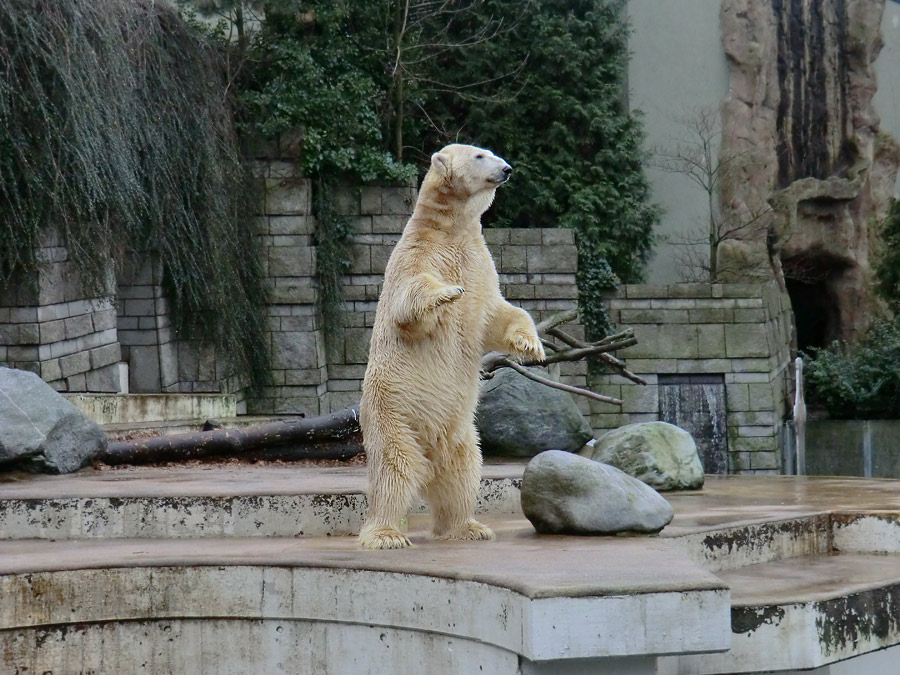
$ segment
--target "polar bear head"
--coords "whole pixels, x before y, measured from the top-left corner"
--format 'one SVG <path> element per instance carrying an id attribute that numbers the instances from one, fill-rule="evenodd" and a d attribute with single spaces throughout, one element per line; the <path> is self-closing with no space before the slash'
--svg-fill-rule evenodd
<path id="1" fill-rule="evenodd" d="M 425 183 L 433 183 L 443 194 L 451 194 L 460 200 L 471 200 L 482 206 L 481 213 L 491 205 L 497 187 L 508 180 L 513 170 L 504 160 L 488 150 L 470 145 L 451 144 L 432 155 L 430 168 Z"/>

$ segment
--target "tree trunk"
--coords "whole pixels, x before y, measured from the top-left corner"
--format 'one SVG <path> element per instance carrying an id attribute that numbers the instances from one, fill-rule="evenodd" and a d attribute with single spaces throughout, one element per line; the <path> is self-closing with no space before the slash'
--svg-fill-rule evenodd
<path id="1" fill-rule="evenodd" d="M 112 442 L 98 460 L 105 464 L 145 464 L 172 461 L 181 461 L 211 457 L 236 456 L 249 459 L 346 459 L 360 453 L 362 449 L 358 408 L 353 407 L 334 412 L 330 415 L 298 420 L 275 422 L 239 429 L 223 429 Z"/>

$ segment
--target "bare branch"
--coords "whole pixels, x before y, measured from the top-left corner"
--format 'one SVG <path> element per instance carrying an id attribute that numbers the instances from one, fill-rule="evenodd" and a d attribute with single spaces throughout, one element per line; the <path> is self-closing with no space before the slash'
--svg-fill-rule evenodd
<path id="1" fill-rule="evenodd" d="M 538 334 L 548 332 L 549 329 L 573 321 L 577 318 L 577 309 L 571 309 L 550 316 L 538 323 L 535 327 Z"/>
<path id="2" fill-rule="evenodd" d="M 506 357 L 505 356 L 501 365 L 511 368 L 527 378 L 547 386 L 565 391 L 571 393 L 614 405 L 623 406 L 623 401 L 615 398 L 598 394 L 589 390 L 557 382 L 539 375 L 531 371 L 526 367 Z"/>

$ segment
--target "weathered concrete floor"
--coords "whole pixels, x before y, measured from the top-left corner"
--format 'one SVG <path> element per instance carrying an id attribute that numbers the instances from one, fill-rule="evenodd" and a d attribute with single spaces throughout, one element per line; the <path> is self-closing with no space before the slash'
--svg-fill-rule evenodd
<path id="1" fill-rule="evenodd" d="M 667 542 L 755 524 L 791 521 L 806 527 L 804 519 L 827 513 L 890 514 L 900 513 L 900 481 L 843 478 L 751 477 L 709 477 L 703 491 L 666 494 L 675 509 L 675 520 L 657 537 L 613 537 L 593 538 L 538 536 L 522 515 L 487 515 L 481 518 L 497 531 L 498 540 L 486 543 L 438 542 L 429 538 L 427 516 L 411 516 L 411 536 L 417 547 L 406 551 L 373 552 L 358 550 L 354 537 L 207 537 L 199 547 L 195 540 L 104 539 L 91 541 L 12 540 L 0 542 L 0 574 L 42 570 L 146 565 L 278 564 L 304 566 L 357 567 L 459 578 L 478 578 L 527 593 L 540 593 L 542 583 L 556 593 L 563 584 L 571 595 L 646 592 L 651 589 L 698 588 L 717 582 Z M 137 468 L 99 471 L 89 470 L 68 476 L 38 476 L 0 483 L 0 501 L 76 498 L 330 494 L 363 492 L 365 483 L 365 467 L 267 466 L 212 466 L 207 467 Z M 522 463 L 486 464 L 483 476 L 493 479 L 521 477 Z"/>
<path id="2" fill-rule="evenodd" d="M 341 492 L 363 492 L 365 487 L 365 466 L 325 467 L 302 463 L 294 465 L 216 465 L 193 467 L 135 467 L 101 470 L 88 469 L 65 476 L 35 476 L 18 474 L 12 479 L 0 476 L 0 499 L 55 499 L 67 497 L 210 496 L 302 494 L 307 493 L 330 494 Z M 839 477 L 754 476 L 708 476 L 704 488 L 698 491 L 665 494 L 675 507 L 676 519 L 669 527 L 701 528 L 767 520 L 780 516 L 790 517 L 810 512 L 849 510 L 900 510 L 900 480 Z M 521 478 L 524 468 L 522 462 L 487 462 L 483 468 L 483 477 L 488 479 Z"/>
<path id="3" fill-rule="evenodd" d="M 703 491 L 666 495 L 675 508 L 675 520 L 657 537 L 539 537 L 522 515 L 498 509 L 478 517 L 496 530 L 495 542 L 443 542 L 430 539 L 427 515 L 409 517 L 414 549 L 377 552 L 359 550 L 353 536 L 194 536 L 195 522 L 188 522 L 180 538 L 115 539 L 109 533 L 90 539 L 15 539 L 0 540 L 0 597 L 6 592 L 10 615 L 6 630 L 73 622 L 111 621 L 107 608 L 119 606 L 111 579 L 123 579 L 124 588 L 167 588 L 167 574 L 184 585 L 182 592 L 206 588 L 178 614 L 167 604 L 115 620 L 192 616 L 193 607 L 251 586 L 263 595 L 249 602 L 246 617 L 271 618 L 265 611 L 267 579 L 289 575 L 300 598 L 319 593 L 326 609 L 314 616 L 297 603 L 295 619 L 307 621 L 319 616 L 343 625 L 419 626 L 421 613 L 400 594 L 379 620 L 363 615 L 332 616 L 353 602 L 334 604 L 333 589 L 352 584 L 353 593 L 376 593 L 388 577 L 407 590 L 414 587 L 437 609 L 450 602 L 445 579 L 460 583 L 453 622 L 481 621 L 485 594 L 492 588 L 545 606 L 519 604 L 521 616 L 546 618 L 509 627 L 523 644 L 496 637 L 498 647 L 538 660 L 563 658 L 547 641 L 561 622 L 568 621 L 565 645 L 581 645 L 565 658 L 683 654 L 659 659 L 666 672 L 718 673 L 811 668 L 900 643 L 900 481 L 845 478 L 709 477 Z M 207 497 L 210 514 L 238 495 L 247 502 L 281 503 L 303 495 L 339 495 L 324 501 L 322 520 L 359 508 L 365 483 L 365 467 L 265 466 L 228 465 L 88 471 L 66 477 L 21 477 L 0 484 L 0 515 L 54 501 L 62 511 L 80 499 L 79 508 L 117 508 L 113 502 L 145 499 L 147 504 L 184 499 L 187 514 Z M 97 598 L 70 617 L 63 606 L 34 593 L 35 583 L 80 606 L 81 589 L 91 587 Z M 523 464 L 486 464 L 484 477 L 507 486 L 518 484 Z M 456 631 L 465 640 L 483 641 L 485 627 L 507 626 L 491 619 Z M 627 650 L 617 651 L 634 629 L 656 623 L 661 630 L 637 632 L 663 641 L 638 641 Z M 505 505 L 516 489 L 508 487 L 500 500 Z M 264 519 L 278 512 L 264 507 L 257 516 Z M 229 605 L 207 616 L 229 616 Z M 597 615 L 588 622 L 583 618 L 588 608 Z M 376 583 L 369 575 L 386 575 Z"/>

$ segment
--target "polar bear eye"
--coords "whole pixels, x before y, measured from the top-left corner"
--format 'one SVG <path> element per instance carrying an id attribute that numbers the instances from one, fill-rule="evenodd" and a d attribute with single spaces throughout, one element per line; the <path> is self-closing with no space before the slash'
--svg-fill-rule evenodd
<path id="1" fill-rule="evenodd" d="M 479 160 L 484 158 L 484 156 L 483 154 L 479 154 L 474 158 L 479 159 Z"/>

